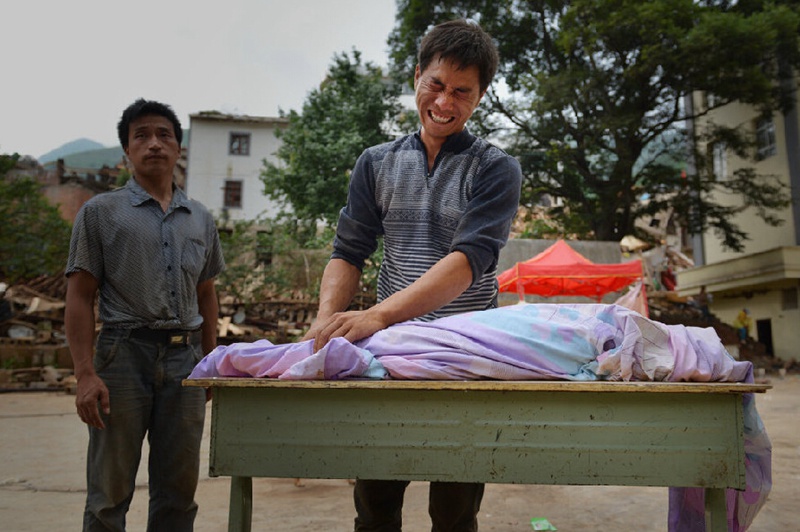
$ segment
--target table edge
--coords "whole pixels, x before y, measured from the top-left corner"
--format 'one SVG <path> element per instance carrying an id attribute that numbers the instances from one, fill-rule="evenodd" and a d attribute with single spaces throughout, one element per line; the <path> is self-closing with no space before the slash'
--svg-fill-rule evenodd
<path id="1" fill-rule="evenodd" d="M 473 380 L 464 381 L 450 380 L 389 380 L 367 379 L 327 380 L 288 380 L 245 377 L 240 378 L 219 377 L 215 378 L 185 379 L 182 385 L 192 387 L 215 388 L 290 388 L 313 389 L 373 389 L 396 390 L 432 390 L 526 392 L 540 391 L 565 392 L 634 392 L 657 393 L 716 393 L 729 394 L 764 393 L 773 387 L 768 384 L 739 383 L 729 382 L 694 382 L 566 381 L 519 381 Z"/>

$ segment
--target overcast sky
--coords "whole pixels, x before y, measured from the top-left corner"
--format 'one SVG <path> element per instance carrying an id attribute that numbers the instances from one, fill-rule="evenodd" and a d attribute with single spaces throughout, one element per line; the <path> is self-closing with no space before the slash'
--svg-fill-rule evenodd
<path id="1" fill-rule="evenodd" d="M 114 0 L 19 0 L 3 3 L 0 13 L 4 28 L 0 32 L 0 153 L 17 153 L 37 157 L 74 139 L 87 138 L 111 147 L 118 144 L 115 127 L 123 108 L 139 97 L 162 101 L 173 106 L 185 129 L 189 127 L 189 114 L 207 110 L 262 116 L 277 116 L 279 109 L 300 111 L 306 96 L 322 80 L 336 53 L 360 49 L 363 59 L 385 68 L 388 58 L 386 39 L 394 24 L 395 0 L 232 0 L 205 2 L 194 0 L 139 0 L 131 3 Z"/>

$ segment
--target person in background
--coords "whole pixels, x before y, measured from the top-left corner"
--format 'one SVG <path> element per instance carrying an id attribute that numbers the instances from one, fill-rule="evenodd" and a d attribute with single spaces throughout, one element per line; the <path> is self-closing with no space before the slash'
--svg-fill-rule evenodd
<path id="1" fill-rule="evenodd" d="M 428 321 L 450 315 L 495 307 L 497 298 L 496 269 L 500 249 L 506 243 L 520 197 L 521 171 L 519 163 L 505 152 L 466 130 L 465 124 L 481 101 L 496 71 L 499 58 L 491 37 L 473 21 L 457 20 L 435 26 L 421 41 L 414 79 L 416 105 L 421 123 L 419 132 L 365 150 L 352 171 L 347 203 L 340 213 L 332 256 L 322 275 L 318 316 L 303 340 L 313 339 L 317 351 L 332 338 L 342 336 L 353 343 L 395 323 L 411 320 Z M 401 531 L 403 495 L 409 482 L 357 479 L 354 491 L 356 531 Z M 430 485 L 429 511 L 434 531 L 475 531 L 484 488 L 482 484 L 435 482 Z M 380 236 L 384 238 L 384 255 L 378 279 L 378 304 L 364 311 L 346 311 L 358 288 L 364 262 L 376 248 Z"/>
<path id="2" fill-rule="evenodd" d="M 733 325 L 737 330 L 739 337 L 740 343 L 744 344 L 750 333 L 750 329 L 752 325 L 752 321 L 749 310 L 747 308 L 743 308 L 739 313 L 734 321 Z"/>
<path id="3" fill-rule="evenodd" d="M 68 278 L 65 317 L 66 333 L 77 379 L 76 408 L 81 420 L 88 425 L 87 490 L 83 531 L 124 530 L 127 511 L 133 496 L 144 436 L 149 442 L 149 509 L 147 530 L 191 531 L 198 507 L 194 500 L 199 474 L 199 455 L 205 415 L 206 394 L 202 388 L 182 387 L 182 383 L 202 357 L 216 346 L 218 303 L 213 281 L 225 267 L 218 235 L 212 215 L 173 184 L 173 170 L 180 154 L 182 128 L 173 110 L 163 103 L 139 99 L 125 109 L 118 124 L 118 137 L 134 174 L 124 187 L 94 197 L 82 207 L 74 223 L 66 274 Z M 94 346 L 95 327 L 94 300 L 97 293 L 102 326 Z"/>

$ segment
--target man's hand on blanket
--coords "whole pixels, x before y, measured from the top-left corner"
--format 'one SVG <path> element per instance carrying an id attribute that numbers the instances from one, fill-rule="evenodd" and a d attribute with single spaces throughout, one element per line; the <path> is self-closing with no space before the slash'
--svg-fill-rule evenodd
<path id="1" fill-rule="evenodd" d="M 362 311 L 356 311 L 338 312 L 326 318 L 317 318 L 302 340 L 314 339 L 314 352 L 320 351 L 332 338 L 343 337 L 352 343 L 367 337 L 385 328 L 389 325 L 374 308 Z"/>

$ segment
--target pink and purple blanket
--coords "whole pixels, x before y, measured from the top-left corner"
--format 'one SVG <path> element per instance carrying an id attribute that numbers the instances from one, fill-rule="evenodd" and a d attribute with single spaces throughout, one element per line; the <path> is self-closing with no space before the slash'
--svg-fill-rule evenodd
<path id="1" fill-rule="evenodd" d="M 661 324 L 619 305 L 587 304 L 521 304 L 443 318 L 432 322 L 408 322 L 397 324 L 353 344 L 339 337 L 315 353 L 311 341 L 277 345 L 264 340 L 220 346 L 198 364 L 189 378 L 231 377 L 261 377 L 283 379 L 336 379 L 359 378 L 430 380 L 607 380 L 640 381 L 753 382 L 752 363 L 732 359 L 713 329 Z M 740 492 L 728 490 L 728 528 L 732 531 L 745 531 L 765 502 L 771 487 L 771 444 L 756 410 L 753 394 L 743 396 L 747 490 Z M 705 530 L 702 488 L 670 488 L 669 530 L 698 531 Z"/>

